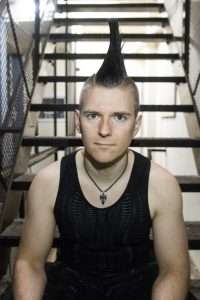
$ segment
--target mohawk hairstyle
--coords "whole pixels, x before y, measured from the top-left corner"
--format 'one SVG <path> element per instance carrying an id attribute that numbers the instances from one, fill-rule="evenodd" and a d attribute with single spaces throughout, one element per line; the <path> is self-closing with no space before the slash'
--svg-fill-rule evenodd
<path id="1" fill-rule="evenodd" d="M 105 86 L 111 86 L 120 85 L 122 81 L 126 78 L 127 78 L 127 75 L 121 50 L 121 38 L 119 32 L 119 26 L 117 21 L 115 20 L 111 20 L 109 21 L 110 33 L 110 43 L 108 51 L 104 61 L 102 65 L 96 75 L 95 78 L 96 83 L 101 84 Z"/>
<path id="2" fill-rule="evenodd" d="M 134 81 L 130 78 L 128 76 L 125 68 L 123 56 L 121 52 L 121 37 L 119 31 L 119 26 L 116 20 L 113 19 L 109 21 L 110 33 L 110 43 L 108 51 L 104 60 L 100 68 L 97 73 L 88 78 L 84 84 L 81 94 L 80 99 L 80 111 L 83 105 L 83 101 L 86 90 L 97 85 L 103 86 L 105 87 L 112 88 L 117 86 L 121 86 L 123 88 L 130 88 L 133 94 L 133 100 L 135 107 L 135 114 L 137 115 L 139 108 L 139 96 L 138 89 Z"/>

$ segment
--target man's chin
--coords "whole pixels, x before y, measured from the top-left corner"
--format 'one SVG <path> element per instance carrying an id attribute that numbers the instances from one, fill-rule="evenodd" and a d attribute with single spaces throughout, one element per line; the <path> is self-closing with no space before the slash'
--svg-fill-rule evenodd
<path id="1" fill-rule="evenodd" d="M 94 150 L 90 152 L 86 152 L 86 156 L 92 163 L 103 167 L 107 167 L 111 166 L 122 158 L 123 155 L 124 157 L 124 153 L 122 154 L 118 154 L 115 152 L 104 149 L 100 147 L 98 150 L 99 151 L 94 151 Z"/>

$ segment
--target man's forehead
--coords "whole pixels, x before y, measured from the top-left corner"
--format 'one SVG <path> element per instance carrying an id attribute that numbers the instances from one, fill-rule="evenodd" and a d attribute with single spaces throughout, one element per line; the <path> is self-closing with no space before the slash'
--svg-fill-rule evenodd
<path id="1" fill-rule="evenodd" d="M 111 101 L 105 101 L 105 99 L 101 101 L 98 101 L 96 98 L 94 101 L 90 99 L 85 99 L 82 107 L 82 111 L 91 111 L 103 113 L 104 112 L 114 113 L 118 112 L 125 113 L 129 113 L 134 111 L 133 107 L 133 103 L 132 102 L 129 106 L 128 103 L 125 101 L 120 101 L 115 99 Z M 131 107 L 132 105 L 132 109 Z"/>
<path id="2" fill-rule="evenodd" d="M 127 89 L 123 90 L 119 88 L 100 88 L 92 87 L 94 88 L 89 88 L 84 94 L 83 98 L 84 106 L 96 107 L 95 106 L 101 107 L 103 106 L 126 107 L 130 105 L 134 102 L 132 93 Z"/>
<path id="3" fill-rule="evenodd" d="M 119 86 L 113 87 L 106 87 L 98 85 L 94 85 L 96 86 L 91 86 L 87 88 L 85 94 L 86 98 L 90 97 L 90 96 L 98 98 L 104 95 L 104 97 L 108 97 L 114 95 L 118 98 L 119 97 L 127 97 L 131 96 L 132 93 L 130 88 L 126 87 L 127 88 Z"/>

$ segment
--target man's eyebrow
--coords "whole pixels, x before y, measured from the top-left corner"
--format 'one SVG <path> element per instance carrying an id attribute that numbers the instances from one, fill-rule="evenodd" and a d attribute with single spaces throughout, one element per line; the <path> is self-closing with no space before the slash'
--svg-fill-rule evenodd
<path id="1" fill-rule="evenodd" d="M 129 112 L 125 111 L 115 111 L 117 112 L 113 112 L 113 114 L 118 114 L 129 115 L 133 115 Z"/>
<path id="2" fill-rule="evenodd" d="M 92 110 L 83 110 L 82 113 L 87 114 L 87 113 L 91 113 L 100 114 L 100 112 Z"/>
<path id="3" fill-rule="evenodd" d="M 114 115 L 119 114 L 127 115 L 131 116 L 133 114 L 127 111 L 115 111 L 110 114 Z M 93 110 L 84 110 L 81 112 L 85 114 L 90 113 L 101 114 L 101 112 Z"/>

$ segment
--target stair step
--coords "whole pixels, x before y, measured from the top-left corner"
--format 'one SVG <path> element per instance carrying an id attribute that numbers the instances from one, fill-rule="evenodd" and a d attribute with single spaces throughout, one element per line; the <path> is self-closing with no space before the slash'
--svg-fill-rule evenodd
<path id="1" fill-rule="evenodd" d="M 54 20 L 54 24 L 57 25 L 69 25 L 67 26 L 74 25 L 96 25 L 94 26 L 108 24 L 109 19 L 107 18 L 77 18 L 59 17 L 55 17 Z M 169 21 L 167 17 L 135 17 L 133 18 L 114 18 L 122 25 L 130 24 L 139 25 L 154 25 L 161 24 L 162 26 L 169 25 Z"/>
<path id="2" fill-rule="evenodd" d="M 191 288 L 190 290 L 192 295 L 190 295 L 194 297 L 193 298 L 189 298 L 189 300 L 200 300 L 200 280 L 198 279 L 194 280 L 192 280 L 191 284 Z"/>
<path id="3" fill-rule="evenodd" d="M 38 153 L 31 155 L 29 159 L 28 166 L 29 167 L 30 167 L 43 161 L 53 155 L 57 152 L 56 148 L 52 147 L 47 149 L 46 149 Z"/>
<path id="4" fill-rule="evenodd" d="M 200 192 L 200 176 L 176 176 L 178 182 L 179 182 L 182 192 Z M 35 175 L 31 174 L 31 175 L 26 174 L 15 178 L 15 179 L 12 184 L 12 190 L 19 190 L 17 191 L 24 190 L 28 190 L 33 179 Z"/>
<path id="5" fill-rule="evenodd" d="M 154 82 L 171 82 L 179 84 L 180 83 L 184 83 L 186 82 L 186 78 L 183 76 L 139 76 L 135 76 L 130 78 L 134 79 L 135 82 L 149 82 L 147 83 Z M 67 83 L 65 82 L 85 82 L 88 78 L 90 76 L 39 76 L 38 81 L 38 82 L 42 83 L 59 82 Z"/>
<path id="6" fill-rule="evenodd" d="M 0 128 L 0 135 L 2 135 L 8 133 L 16 133 L 14 134 L 19 133 L 21 133 L 23 130 L 22 126 L 21 128 L 16 127 L 18 128 L 14 127 L 16 128 L 6 127 L 7 128 L 3 127 L 5 128 Z"/>
<path id="7" fill-rule="evenodd" d="M 80 34 L 70 33 L 50 33 L 49 35 L 45 34 L 40 34 L 41 39 L 42 38 L 46 38 L 48 37 L 50 41 L 59 42 L 63 42 L 82 41 L 108 41 L 110 37 L 110 35 L 105 33 L 84 33 Z M 134 41 L 132 40 L 151 42 L 155 40 L 158 41 L 164 41 L 168 42 L 177 41 L 181 41 L 184 39 L 181 37 L 176 37 L 171 33 L 154 33 L 150 34 L 142 33 L 123 33 L 122 32 L 121 37 L 123 41 Z"/>
<path id="8" fill-rule="evenodd" d="M 24 191 L 29 189 L 30 185 L 32 181 L 35 176 L 35 174 L 25 174 L 20 176 L 19 176 L 14 179 L 12 183 L 12 187 L 11 185 L 12 190 Z"/>
<path id="9" fill-rule="evenodd" d="M 76 4 L 58 3 L 57 6 L 57 11 L 60 12 L 65 12 L 63 11 L 72 12 L 96 12 L 94 13 L 101 12 L 106 12 L 110 11 L 113 12 L 136 11 L 143 12 L 141 11 L 152 12 L 161 12 L 165 10 L 164 4 L 162 3 L 156 3 L 152 1 L 147 2 L 126 3 L 113 4 L 115 3 L 101 4 Z"/>
<path id="10" fill-rule="evenodd" d="M 104 59 L 106 55 L 107 54 L 101 53 L 47 53 L 41 58 L 51 60 L 66 60 L 87 59 Z M 169 54 L 163 53 L 134 53 L 136 54 L 128 53 L 124 53 L 123 55 L 124 59 L 140 59 L 157 60 L 157 59 L 161 60 L 165 59 L 166 60 L 172 60 L 172 61 L 181 59 L 178 53 Z"/>
<path id="11" fill-rule="evenodd" d="M 194 108 L 193 105 L 140 105 L 140 111 L 147 112 L 183 112 L 190 113 L 194 112 Z M 77 104 L 31 104 L 30 110 L 33 111 L 74 111 L 77 109 L 79 109 L 79 105 Z M 55 101 L 56 103 L 56 98 Z"/>
<path id="12" fill-rule="evenodd" d="M 187 234 L 189 238 L 189 248 L 195 250 L 200 249 L 200 222 L 186 222 L 186 226 Z"/>
<path id="13" fill-rule="evenodd" d="M 13 247 L 18 246 L 21 234 L 23 222 L 22 218 L 21 220 L 16 220 L 1 233 L 0 238 L 0 246 L 3 247 Z M 192 249 L 200 249 L 200 222 L 186 222 L 186 228 L 189 241 L 189 248 Z M 53 243 L 53 246 L 58 247 L 59 237 L 58 231 L 56 231 L 55 236 Z"/>
<path id="14" fill-rule="evenodd" d="M 177 176 L 176 177 L 180 185 L 182 192 L 200 192 L 200 176 L 179 176 L 181 175 Z"/>
<path id="15" fill-rule="evenodd" d="M 138 147 L 175 147 L 180 148 L 178 147 L 193 148 L 200 148 L 200 139 L 184 138 L 134 138 L 136 139 L 132 140 L 131 146 Z M 25 136 L 23 139 L 22 146 L 47 146 L 56 147 L 60 149 L 64 149 L 71 146 L 74 147 L 83 146 L 81 138 L 77 137 L 67 136 L 69 137 L 47 137 L 43 136 L 29 137 Z"/>

